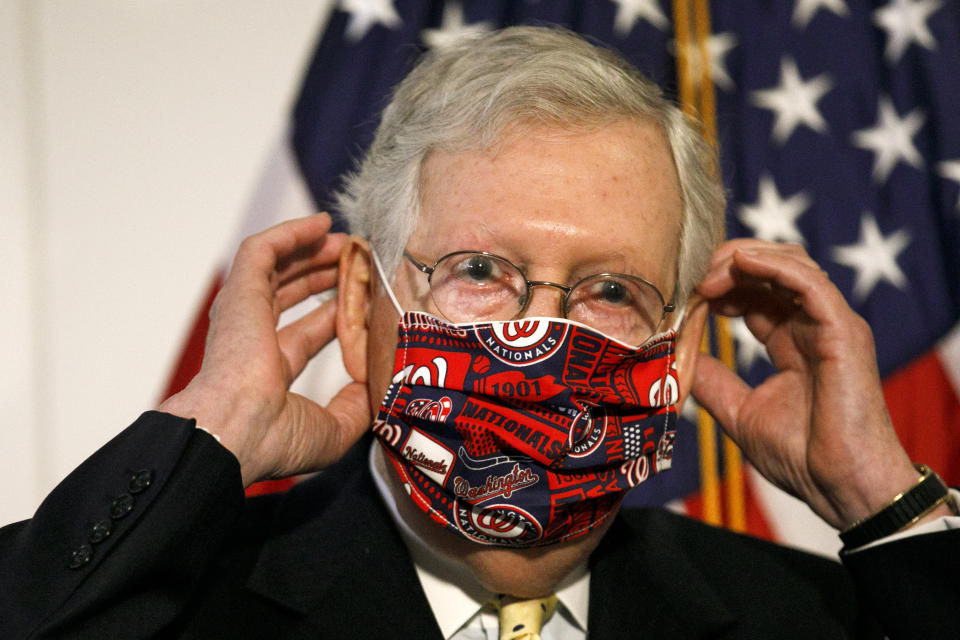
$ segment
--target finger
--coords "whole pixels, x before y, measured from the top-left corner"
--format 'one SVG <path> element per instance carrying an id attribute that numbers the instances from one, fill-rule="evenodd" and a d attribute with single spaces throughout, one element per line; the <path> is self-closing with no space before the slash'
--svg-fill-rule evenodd
<path id="1" fill-rule="evenodd" d="M 274 314 L 274 289 L 279 285 L 274 270 L 279 261 L 303 248 L 312 245 L 319 246 L 331 223 L 328 214 L 318 214 L 285 222 L 245 239 L 238 250 L 228 276 L 218 296 L 211 313 L 211 319 L 225 317 L 247 322 L 252 314 Z M 267 321 L 269 317 L 265 315 L 259 320 Z"/>
<path id="2" fill-rule="evenodd" d="M 793 299 L 810 317 L 822 323 L 834 320 L 837 314 L 850 309 L 840 292 L 818 266 L 788 255 L 769 251 L 740 250 L 733 255 L 737 269 L 748 275 L 766 279 L 796 294 Z"/>
<path id="3" fill-rule="evenodd" d="M 751 389 L 740 377 L 715 358 L 707 354 L 699 353 L 697 360 L 694 380 L 691 392 L 696 401 L 712 415 L 736 441 L 738 434 L 737 426 L 739 410 Z"/>
<path id="4" fill-rule="evenodd" d="M 346 242 L 347 235 L 338 233 L 327 235 L 319 241 L 298 249 L 277 262 L 275 279 L 279 286 L 306 273 L 321 268 L 338 265 L 341 248 Z"/>
<path id="5" fill-rule="evenodd" d="M 335 334 L 336 299 L 331 299 L 301 318 L 282 328 L 277 334 L 279 347 L 287 363 L 288 369 L 288 384 L 292 382 L 302 371 L 311 358 L 332 340 Z"/>
<path id="6" fill-rule="evenodd" d="M 772 283 L 752 276 L 740 275 L 738 279 L 739 283 L 721 296 L 710 299 L 711 312 L 730 317 L 743 316 L 751 309 L 757 309 L 763 307 L 769 307 L 770 312 L 780 310 L 790 311 L 795 310 L 794 298 L 796 294 Z"/>
<path id="7" fill-rule="evenodd" d="M 329 230 L 331 223 L 329 215 L 322 213 L 284 222 L 245 239 L 239 248 L 231 270 L 230 278 L 236 275 L 240 277 L 251 275 L 270 276 L 280 262 L 300 249 L 321 241 Z"/>
<path id="8" fill-rule="evenodd" d="M 742 249 L 737 251 L 727 260 L 711 269 L 698 289 L 704 297 L 711 300 L 714 311 L 727 315 L 743 315 L 746 311 L 744 303 L 753 306 L 761 303 L 768 306 L 771 313 L 779 308 L 783 313 L 791 313 L 795 307 L 804 306 L 803 292 L 817 292 L 830 296 L 829 301 L 845 304 L 838 290 L 833 286 L 825 272 L 806 254 L 784 251 L 777 247 L 773 249 Z"/>
<path id="9" fill-rule="evenodd" d="M 798 245 L 785 245 L 772 243 L 748 244 L 731 241 L 715 254 L 706 274 L 698 287 L 698 292 L 708 298 L 715 298 L 725 295 L 736 286 L 747 286 L 760 282 L 760 278 L 754 278 L 742 272 L 738 267 L 735 256 L 752 252 L 760 254 L 781 256 L 785 260 L 792 260 L 799 264 L 820 272 L 825 276 L 817 263 Z"/>
<path id="10" fill-rule="evenodd" d="M 337 283 L 338 268 L 334 265 L 324 269 L 320 269 L 306 274 L 281 286 L 275 293 L 274 310 L 276 316 L 313 295 L 317 295 L 334 287 Z"/>
<path id="11" fill-rule="evenodd" d="M 730 240 L 720 245 L 714 252 L 711 258 L 710 266 L 712 267 L 731 258 L 734 253 L 739 250 L 774 250 L 779 251 L 800 257 L 805 256 L 809 257 L 805 249 L 801 245 L 794 243 L 783 243 L 767 241 L 754 238 L 740 238 Z"/>

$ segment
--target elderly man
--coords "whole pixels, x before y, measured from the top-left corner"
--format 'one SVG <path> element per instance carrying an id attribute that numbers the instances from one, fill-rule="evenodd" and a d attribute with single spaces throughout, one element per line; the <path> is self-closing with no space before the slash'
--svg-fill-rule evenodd
<path id="1" fill-rule="evenodd" d="M 81 466 L 44 502 L 34 519 L 2 530 L 4 600 L 0 631 L 19 636 L 349 637 L 484 638 L 724 637 L 926 637 L 949 632 L 949 604 L 957 604 L 953 498 L 928 469 L 915 467 L 897 441 L 883 403 L 869 329 L 802 249 L 746 240 L 721 245 L 724 204 L 710 150 L 678 110 L 628 64 L 564 31 L 516 27 L 429 54 L 398 88 L 367 157 L 347 180 L 339 205 L 358 237 L 332 236 L 326 214 L 286 223 L 246 240 L 215 306 L 203 369 L 185 390 L 147 414 Z M 678 407 L 691 393 L 714 414 L 759 470 L 844 533 L 846 567 L 655 510 L 618 511 L 624 493 L 670 465 Z M 708 308 L 745 319 L 781 371 L 755 390 L 698 350 Z M 336 335 L 352 380 L 325 408 L 287 389 L 307 362 Z M 254 481 L 318 470 L 325 471 L 283 495 L 244 501 L 241 489 Z M 278 332 L 280 312 L 336 285 L 338 297 Z"/>

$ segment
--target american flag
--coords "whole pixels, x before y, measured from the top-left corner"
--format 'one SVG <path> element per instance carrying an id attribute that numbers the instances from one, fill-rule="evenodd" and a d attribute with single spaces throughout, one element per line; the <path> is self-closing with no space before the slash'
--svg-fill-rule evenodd
<path id="1" fill-rule="evenodd" d="M 330 207 L 330 194 L 370 141 L 391 90 L 422 51 L 463 35 L 518 24 L 559 24 L 613 47 L 676 98 L 681 95 L 677 59 L 692 65 L 692 77 L 711 80 L 713 118 L 729 197 L 728 235 L 801 243 L 873 327 L 885 392 L 896 427 L 912 457 L 933 467 L 951 484 L 960 485 L 960 106 L 960 4 L 952 0 L 742 0 L 735 2 L 696 0 L 528 0 L 524 1 L 342 0 L 331 12 L 305 76 L 290 122 L 244 223 L 243 235 L 293 215 Z M 680 430 L 671 474 L 660 474 L 629 498 L 633 505 L 673 502 L 697 515 L 704 509 L 699 491 L 705 472 L 723 476 L 723 456 L 713 470 L 705 469 L 693 424 Z M 744 469 L 747 531 L 831 553 L 840 545 L 831 531 L 796 540 L 794 518 L 809 520 L 812 516 Z M 748 382 L 757 383 L 773 370 L 765 353 L 740 321 L 728 325 L 736 346 L 735 367 Z M 183 386 L 199 365 L 207 311 L 203 309 L 167 393 Z M 340 382 L 335 354 L 306 373 L 302 388 L 334 387 Z M 694 16 L 702 30 L 683 38 L 680 22 Z"/>

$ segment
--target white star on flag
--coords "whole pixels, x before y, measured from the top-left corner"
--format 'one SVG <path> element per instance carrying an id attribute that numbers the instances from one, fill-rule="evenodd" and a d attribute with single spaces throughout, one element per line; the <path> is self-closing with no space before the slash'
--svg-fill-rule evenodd
<path id="1" fill-rule="evenodd" d="M 735 85 L 726 68 L 725 60 L 727 53 L 737 45 L 737 37 L 730 32 L 708 35 L 706 47 L 709 60 L 710 77 L 717 86 L 731 92 L 735 89 Z M 685 53 L 690 61 L 690 67 L 693 80 L 698 85 L 700 81 L 702 65 L 699 47 L 696 42 L 691 42 L 685 48 Z"/>
<path id="2" fill-rule="evenodd" d="M 442 48 L 462 38 L 474 36 L 492 30 L 488 22 L 479 22 L 471 24 L 466 23 L 462 4 L 458 2 L 447 2 L 444 6 L 444 10 L 440 29 L 424 29 L 422 33 L 422 39 L 430 48 Z"/>
<path id="3" fill-rule="evenodd" d="M 757 204 L 751 205 L 744 204 L 739 207 L 738 217 L 743 224 L 750 228 L 756 238 L 773 242 L 789 242 L 804 244 L 804 238 L 797 226 L 797 220 L 809 207 L 812 201 L 803 191 L 799 192 L 785 199 L 781 197 L 773 180 L 768 174 L 759 180 Z"/>
<path id="4" fill-rule="evenodd" d="M 350 13 L 345 35 L 350 42 L 355 43 L 363 39 L 371 27 L 379 22 L 389 28 L 396 28 L 402 25 L 402 21 L 393 6 L 392 0 L 342 0 L 340 8 L 344 11 Z"/>
<path id="5" fill-rule="evenodd" d="M 614 24 L 614 31 L 618 37 L 623 38 L 630 34 L 638 19 L 643 18 L 662 31 L 668 26 L 669 22 L 667 18 L 660 8 L 658 0 L 613 0 L 617 5 L 617 9 Z"/>
<path id="6" fill-rule="evenodd" d="M 913 136 L 918 132 L 925 122 L 925 117 L 918 107 L 901 119 L 888 95 L 880 98 L 878 109 L 878 122 L 874 127 L 855 131 L 852 136 L 855 145 L 872 151 L 876 154 L 873 175 L 875 182 L 882 183 L 887 179 L 898 161 L 903 161 L 918 169 L 923 167 L 923 159 L 912 140 Z"/>
<path id="7" fill-rule="evenodd" d="M 741 317 L 729 318 L 728 327 L 737 344 L 736 355 L 739 370 L 746 373 L 758 358 L 770 361 L 766 346 L 756 338 L 747 326 L 745 320 Z"/>
<path id="8" fill-rule="evenodd" d="M 939 174 L 943 177 L 954 181 L 960 184 L 960 159 L 957 160 L 945 161 L 940 162 L 937 166 Z M 956 207 L 960 211 L 960 194 L 959 193 Z"/>
<path id="9" fill-rule="evenodd" d="M 774 88 L 753 91 L 752 101 L 760 107 L 772 110 L 775 116 L 775 124 L 772 133 L 774 140 L 783 145 L 798 126 L 803 124 L 820 133 L 824 133 L 828 125 L 815 105 L 834 85 L 828 74 L 824 73 L 806 82 L 801 77 L 795 61 L 789 57 L 783 57 L 780 63 L 780 85 Z"/>
<path id="10" fill-rule="evenodd" d="M 860 239 L 855 244 L 833 247 L 831 256 L 835 262 L 851 267 L 856 271 L 853 295 L 857 302 L 862 302 L 869 296 L 880 281 L 884 280 L 903 291 L 907 285 L 907 279 L 897 263 L 897 257 L 911 242 L 911 235 L 902 227 L 885 238 L 871 212 L 865 212 L 861 217 Z"/>
<path id="11" fill-rule="evenodd" d="M 797 0 L 792 17 L 792 22 L 795 27 L 802 29 L 806 28 L 818 10 L 822 8 L 830 11 L 839 16 L 844 17 L 848 15 L 849 11 L 843 0 Z"/>
<path id="12" fill-rule="evenodd" d="M 929 50 L 936 48 L 936 41 L 929 30 L 926 23 L 930 15 L 942 7 L 941 0 L 891 0 L 886 6 L 874 11 L 873 15 L 875 24 L 886 31 L 888 37 L 885 56 L 890 64 L 897 64 L 912 41 Z"/>

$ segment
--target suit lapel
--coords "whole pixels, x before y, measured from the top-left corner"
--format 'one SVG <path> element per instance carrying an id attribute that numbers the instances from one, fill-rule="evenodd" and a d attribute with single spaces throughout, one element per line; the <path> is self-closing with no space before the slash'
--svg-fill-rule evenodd
<path id="1" fill-rule="evenodd" d="M 735 618 L 700 572 L 687 561 L 681 549 L 674 544 L 668 519 L 662 518 L 658 510 L 637 510 L 619 516 L 591 559 L 591 580 L 589 618 L 591 640 L 608 640 L 616 638 L 646 638 L 697 639 L 713 637 L 736 623 Z"/>
<path id="2" fill-rule="evenodd" d="M 279 505 L 269 539 L 263 546 L 247 585 L 250 590 L 302 616 L 303 636 L 324 637 L 349 632 L 356 637 L 441 639 L 441 635 L 405 547 L 379 497 L 365 464 L 370 442 L 364 438 L 342 463 L 292 490 Z M 673 542 L 672 520 L 662 517 L 658 510 L 640 510 L 620 515 L 592 557 L 589 618 L 591 640 L 665 637 L 674 640 L 712 637 L 736 621 L 701 573 L 685 559 L 683 551 Z"/>
<path id="3" fill-rule="evenodd" d="M 258 559 L 247 585 L 249 589 L 303 615 L 304 630 L 322 637 L 350 630 L 353 637 L 399 637 L 440 638 L 440 633 L 406 549 L 381 502 L 365 464 L 370 441 L 364 438 L 340 464 L 291 491 L 279 507 L 273 530 Z"/>

